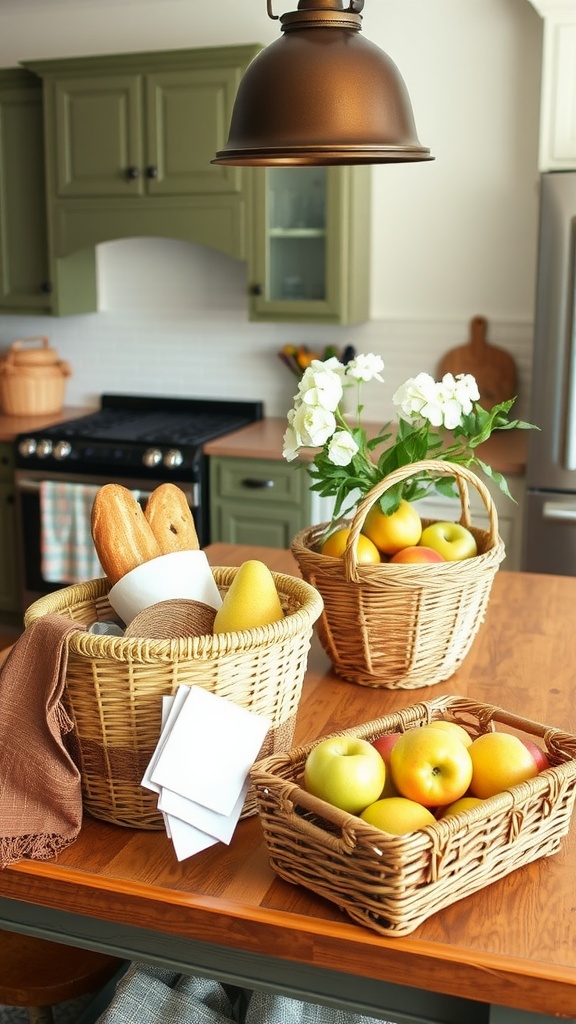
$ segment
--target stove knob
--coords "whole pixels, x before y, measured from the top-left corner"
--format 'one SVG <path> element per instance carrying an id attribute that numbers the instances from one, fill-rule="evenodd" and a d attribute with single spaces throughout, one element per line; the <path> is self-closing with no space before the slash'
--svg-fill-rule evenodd
<path id="1" fill-rule="evenodd" d="M 162 454 L 160 450 L 156 448 L 149 448 L 144 453 L 142 457 L 143 464 L 149 467 L 156 467 L 162 460 Z"/>
<path id="2" fill-rule="evenodd" d="M 166 453 L 163 459 L 164 466 L 171 469 L 181 466 L 183 462 L 183 456 L 180 450 L 176 449 L 169 449 Z"/>
<path id="3" fill-rule="evenodd" d="M 36 442 L 34 438 L 25 438 L 18 444 L 18 451 L 20 455 L 26 458 L 30 457 L 35 454 L 36 448 Z"/>
<path id="4" fill-rule="evenodd" d="M 53 454 L 56 459 L 61 460 L 66 458 L 71 454 L 72 447 L 69 441 L 65 440 L 61 440 L 55 445 Z"/>
<path id="5" fill-rule="evenodd" d="M 48 439 L 43 439 L 38 442 L 36 449 L 36 455 L 40 458 L 45 458 L 52 454 L 53 448 L 52 442 Z"/>

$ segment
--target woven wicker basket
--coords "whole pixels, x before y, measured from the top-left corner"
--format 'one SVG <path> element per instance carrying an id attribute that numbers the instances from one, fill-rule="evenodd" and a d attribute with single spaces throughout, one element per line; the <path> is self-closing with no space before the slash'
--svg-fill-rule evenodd
<path id="1" fill-rule="evenodd" d="M 371 740 L 387 732 L 398 732 L 442 717 L 460 723 L 474 736 L 493 729 L 498 722 L 505 730 L 542 738 L 552 766 L 531 780 L 490 798 L 475 807 L 406 835 L 392 836 L 308 794 L 300 785 L 307 754 L 314 744 L 293 749 L 288 754 L 268 757 L 254 765 L 251 775 L 271 865 L 281 878 L 309 889 L 335 903 L 354 920 L 382 934 L 396 936 L 407 935 L 432 914 L 495 881 L 523 865 L 556 852 L 564 835 L 568 832 L 576 794 L 576 737 L 522 718 L 491 705 L 476 703 L 464 698 L 445 696 L 401 711 L 339 734 L 350 734 Z"/>
<path id="2" fill-rule="evenodd" d="M 340 558 L 320 554 L 319 547 L 330 524 L 326 523 L 304 529 L 293 538 L 292 549 L 304 579 L 319 591 L 324 601 L 324 610 L 317 624 L 319 637 L 336 673 L 347 681 L 371 687 L 410 688 L 432 685 L 450 677 L 464 660 L 483 620 L 494 576 L 505 555 L 504 545 L 498 533 L 497 513 L 489 491 L 477 476 L 462 466 L 427 460 L 398 469 L 379 482 L 359 504 L 350 526 L 350 535 L 344 557 Z M 357 540 L 369 509 L 387 489 L 419 472 L 456 478 L 461 506 L 460 522 L 474 534 L 478 549 L 478 556 L 456 562 L 397 564 L 361 564 L 357 562 Z M 489 527 L 486 531 L 471 524 L 468 484 L 478 491 L 488 512 Z M 432 521 L 423 519 L 423 526 Z"/>
<path id="3" fill-rule="evenodd" d="M 81 774 L 84 806 L 93 816 L 120 825 L 149 829 L 163 829 L 163 820 L 156 807 L 156 796 L 139 785 L 161 732 L 161 696 L 173 694 L 180 684 L 199 685 L 273 721 L 260 756 L 290 749 L 314 623 L 321 611 L 321 598 L 313 588 L 295 577 L 272 573 L 286 617 L 268 626 L 251 630 L 181 639 L 153 640 L 95 635 L 81 630 L 70 635 L 64 701 L 75 727 L 71 735 L 78 748 L 74 752 Z M 108 601 L 109 580 L 98 579 L 58 591 L 35 602 L 25 613 L 25 626 L 51 612 L 67 615 L 83 626 L 116 618 Z M 225 594 L 237 572 L 235 567 L 212 569 L 220 591 Z M 249 790 L 242 816 L 255 813 L 254 793 Z"/>

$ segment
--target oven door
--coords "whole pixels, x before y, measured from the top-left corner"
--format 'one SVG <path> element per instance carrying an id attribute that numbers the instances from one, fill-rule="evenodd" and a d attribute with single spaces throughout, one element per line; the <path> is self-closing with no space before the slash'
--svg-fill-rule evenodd
<path id="1" fill-rule="evenodd" d="M 34 600 L 70 584 L 66 581 L 50 582 L 44 579 L 42 571 L 41 531 L 41 503 L 40 494 L 42 481 L 60 481 L 70 484 L 100 486 L 110 482 L 110 477 L 91 476 L 82 474 L 47 472 L 19 469 L 15 474 L 18 563 L 22 608 L 23 612 Z M 131 490 L 139 492 L 139 501 L 144 506 L 152 490 L 164 481 L 152 481 L 140 478 L 123 478 L 119 483 Z M 172 481 L 183 490 L 195 519 L 200 515 L 200 504 L 199 483 Z"/>

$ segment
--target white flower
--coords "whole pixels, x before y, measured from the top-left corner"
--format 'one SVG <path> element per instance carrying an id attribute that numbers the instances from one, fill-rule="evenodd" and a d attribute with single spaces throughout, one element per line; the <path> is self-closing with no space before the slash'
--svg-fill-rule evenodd
<path id="1" fill-rule="evenodd" d="M 337 430 L 334 434 L 329 443 L 327 453 L 329 459 L 334 465 L 341 466 L 348 466 L 359 449 L 356 442 L 352 435 L 344 430 Z"/>
<path id="2" fill-rule="evenodd" d="M 463 414 L 468 415 L 473 409 L 473 403 L 480 400 L 480 395 L 476 379 L 472 374 L 458 374 L 454 381 L 454 393 L 456 398 L 462 406 Z"/>
<path id="3" fill-rule="evenodd" d="M 383 383 L 384 381 L 380 373 L 384 368 L 384 363 L 381 357 L 372 353 L 360 354 L 354 359 L 349 362 L 346 367 L 346 374 L 358 381 L 368 382 L 374 379 Z"/>
<path id="4" fill-rule="evenodd" d="M 283 457 L 289 462 L 294 460 L 297 456 L 300 445 L 300 441 L 293 427 L 289 425 L 286 430 L 284 435 L 283 452 Z"/>
<path id="5" fill-rule="evenodd" d="M 416 378 L 410 378 L 394 393 L 392 401 L 399 407 L 406 418 L 411 419 L 422 416 L 422 410 L 436 399 L 436 385 L 433 378 L 428 373 L 419 373 Z"/>
<path id="6" fill-rule="evenodd" d="M 452 374 L 446 374 L 438 384 L 429 374 L 421 373 L 415 378 L 411 378 L 400 387 L 393 397 L 393 402 L 399 406 L 404 416 L 409 419 L 421 418 L 427 420 L 434 428 L 443 426 L 451 431 L 461 424 L 463 415 L 470 413 L 473 407 L 473 401 L 480 397 L 474 376 L 468 375 L 459 375 L 455 378 Z"/>
<path id="7" fill-rule="evenodd" d="M 341 401 L 343 392 L 342 379 L 344 368 L 335 358 L 325 363 L 315 359 L 305 371 L 299 383 L 297 400 L 311 406 L 320 406 L 333 413 Z M 334 362 L 334 366 L 327 365 Z"/>
<path id="8" fill-rule="evenodd" d="M 313 406 L 302 403 L 295 407 L 291 425 L 296 435 L 300 446 L 309 447 L 322 447 L 335 431 L 336 427 L 336 420 L 333 412 L 320 405 Z"/>

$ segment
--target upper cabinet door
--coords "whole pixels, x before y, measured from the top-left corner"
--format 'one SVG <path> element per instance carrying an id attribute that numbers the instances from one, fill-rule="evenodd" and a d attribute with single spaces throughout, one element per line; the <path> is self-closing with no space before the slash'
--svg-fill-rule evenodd
<path id="1" fill-rule="evenodd" d="M 369 318 L 370 182 L 370 168 L 361 166 L 325 167 L 252 168 L 253 206 L 249 268 L 250 315 L 251 320 L 344 324 L 361 323 Z"/>
<path id="2" fill-rule="evenodd" d="M 49 312 L 51 307 L 50 288 L 48 281 L 48 253 L 44 165 L 41 82 L 34 76 L 20 70 L 0 71 L 0 313 Z"/>
<path id="3" fill-rule="evenodd" d="M 132 196 L 142 194 L 145 186 L 142 173 L 144 148 L 142 133 L 142 80 L 140 75 L 116 75 L 64 79 L 53 83 L 56 148 L 56 192 L 60 197 Z"/>
<path id="4" fill-rule="evenodd" d="M 144 171 L 148 193 L 152 195 L 228 193 L 241 192 L 242 178 L 240 168 L 212 165 L 211 161 L 217 151 L 225 145 L 234 101 L 240 77 L 238 68 L 184 69 L 172 71 L 161 71 L 146 75 L 147 162 Z"/>

